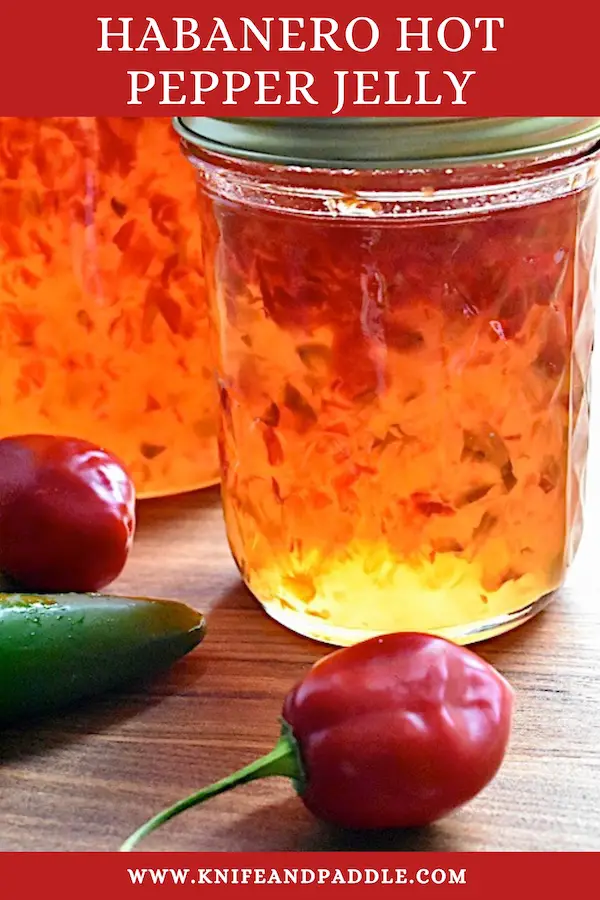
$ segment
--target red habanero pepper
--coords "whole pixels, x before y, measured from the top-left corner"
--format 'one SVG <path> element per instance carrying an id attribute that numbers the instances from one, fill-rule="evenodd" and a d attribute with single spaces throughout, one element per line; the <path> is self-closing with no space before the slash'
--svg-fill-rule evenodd
<path id="1" fill-rule="evenodd" d="M 116 578 L 125 566 L 134 539 L 136 494 L 132 480 L 121 463 L 113 454 L 89 442 L 75 438 L 49 435 L 18 435 L 0 439 L 0 570 L 21 588 L 38 593 L 97 592 Z"/>
<path id="2" fill-rule="evenodd" d="M 276 747 L 263 758 L 155 816 L 133 834 L 120 849 L 129 851 L 143 837 L 174 816 L 212 796 L 260 777 L 279 775 L 290 777 L 307 808 L 318 818 L 351 829 L 374 829 L 422 826 L 432 822 L 472 799 L 489 783 L 499 769 L 507 747 L 511 727 L 513 695 L 510 685 L 495 669 L 470 650 L 433 635 L 396 632 L 336 651 L 320 660 L 288 694 L 284 702 L 282 734 Z"/>

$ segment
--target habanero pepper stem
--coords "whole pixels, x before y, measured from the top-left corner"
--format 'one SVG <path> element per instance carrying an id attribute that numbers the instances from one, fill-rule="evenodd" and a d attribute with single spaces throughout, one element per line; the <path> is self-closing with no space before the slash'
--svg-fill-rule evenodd
<path id="1" fill-rule="evenodd" d="M 271 752 L 233 774 L 201 790 L 154 816 L 126 840 L 120 850 L 132 850 L 142 838 L 180 813 L 234 787 L 264 777 L 279 775 L 291 778 L 302 802 L 317 818 L 344 828 L 373 830 L 427 825 L 470 800 L 494 778 L 506 751 L 511 725 L 513 694 L 510 685 L 493 667 L 470 651 L 440 637 L 415 633 L 395 633 L 372 639 L 335 652 L 317 662 L 284 699 L 281 737 Z"/>
<path id="2" fill-rule="evenodd" d="M 124 852 L 132 850 L 140 841 L 154 830 L 179 814 L 211 798 L 228 791 L 238 786 L 259 779 L 271 776 L 281 776 L 288 777 L 298 784 L 302 784 L 304 777 L 295 741 L 284 724 L 281 736 L 274 748 L 268 753 L 234 773 L 198 791 L 160 812 L 145 823 L 124 842 L 119 851 Z"/>

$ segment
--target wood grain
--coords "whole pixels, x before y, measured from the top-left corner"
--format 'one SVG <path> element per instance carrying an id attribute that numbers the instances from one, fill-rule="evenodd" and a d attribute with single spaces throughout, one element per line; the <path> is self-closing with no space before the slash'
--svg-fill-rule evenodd
<path id="1" fill-rule="evenodd" d="M 99 700 L 59 717 L 3 732 L 0 738 L 0 850 L 75 851 L 116 849 L 129 832 L 161 807 L 265 753 L 277 739 L 281 699 L 305 668 L 329 649 L 289 633 L 266 616 L 240 582 L 224 536 L 217 489 L 141 505 L 139 531 L 133 555 L 115 591 L 180 598 L 207 612 L 210 632 L 201 647 L 152 684 Z M 433 827 L 415 832 L 364 836 L 340 832 L 320 824 L 306 812 L 286 780 L 272 779 L 242 787 L 176 819 L 146 840 L 144 850 L 344 850 L 377 849 L 432 850 L 600 850 L 600 579 L 596 562 L 600 520 L 600 460 L 596 461 L 593 441 L 587 528 L 581 552 L 565 587 L 546 611 L 517 631 L 479 646 L 480 652 L 504 672 L 516 687 L 518 702 L 511 750 L 496 780 L 473 803 Z"/>

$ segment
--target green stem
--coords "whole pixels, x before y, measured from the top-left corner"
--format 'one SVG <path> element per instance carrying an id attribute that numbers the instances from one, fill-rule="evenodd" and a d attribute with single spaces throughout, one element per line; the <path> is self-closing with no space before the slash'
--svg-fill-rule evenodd
<path id="1" fill-rule="evenodd" d="M 284 776 L 301 783 L 303 778 L 296 745 L 289 732 L 285 729 L 276 745 L 269 753 L 234 773 L 193 794 L 155 815 L 134 832 L 120 847 L 121 852 L 131 851 L 141 840 L 170 819 L 210 798 L 256 779 L 272 776 Z"/>

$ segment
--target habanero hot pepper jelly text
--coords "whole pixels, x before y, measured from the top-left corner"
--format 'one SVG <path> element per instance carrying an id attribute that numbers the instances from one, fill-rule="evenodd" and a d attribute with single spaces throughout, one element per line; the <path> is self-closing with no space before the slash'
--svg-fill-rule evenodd
<path id="1" fill-rule="evenodd" d="M 440 105 L 445 99 L 454 106 L 466 105 L 465 92 L 478 72 L 456 64 L 464 50 L 487 54 L 496 52 L 505 24 L 503 17 L 401 17 L 392 15 L 380 23 L 368 16 L 339 19 L 328 17 L 204 17 L 201 22 L 192 17 L 117 17 L 98 17 L 98 53 L 112 53 L 145 54 L 140 58 L 147 61 L 150 53 L 161 53 L 160 70 L 128 68 L 129 105 L 140 106 L 152 96 L 160 105 L 204 106 L 209 101 L 235 107 L 242 102 L 251 102 L 255 107 L 320 105 L 322 81 L 308 68 L 295 68 L 295 54 L 313 53 L 338 59 L 335 70 L 329 73 L 328 93 L 336 96 L 328 112 L 337 116 L 349 105 L 398 107 Z M 408 54 L 426 54 L 438 48 L 455 61 L 440 69 L 406 64 Z M 382 72 L 374 70 L 368 55 L 379 48 L 397 55 L 398 64 Z M 262 61 L 265 52 L 277 54 L 284 60 L 282 69 L 261 68 L 251 55 L 257 52 Z M 363 61 L 366 68 L 346 70 L 337 57 L 347 51 Z M 218 72 L 206 67 L 221 53 L 226 54 L 227 67 Z M 176 68 L 161 68 L 170 51 L 177 53 Z M 192 65 L 182 69 L 182 59 Z"/>
<path id="2" fill-rule="evenodd" d="M 593 333 L 593 275 L 597 228 L 600 119 L 560 118 L 476 119 L 191 119 L 175 120 L 186 152 L 198 172 L 203 248 L 221 397 L 223 498 L 230 545 L 244 579 L 268 612 L 295 631 L 336 644 L 352 643 L 378 633 L 405 630 L 431 631 L 466 642 L 501 632 L 529 618 L 561 582 L 579 544 L 588 431 L 588 376 Z"/>

